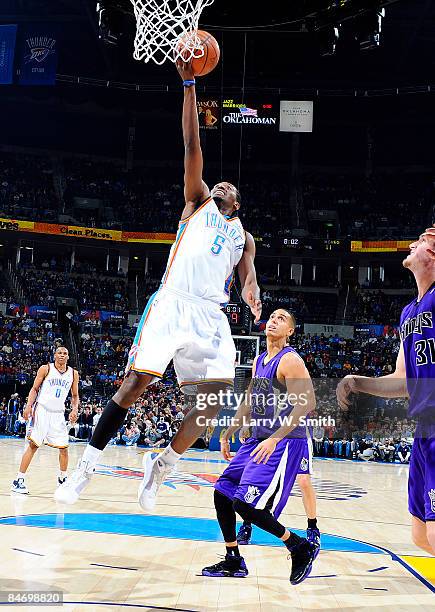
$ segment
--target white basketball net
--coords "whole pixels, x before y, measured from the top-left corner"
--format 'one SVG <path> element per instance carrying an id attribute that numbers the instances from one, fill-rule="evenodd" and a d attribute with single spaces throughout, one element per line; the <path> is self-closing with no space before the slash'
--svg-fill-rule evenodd
<path id="1" fill-rule="evenodd" d="M 203 56 L 204 52 L 200 39 L 194 34 L 198 28 L 199 17 L 205 7 L 212 4 L 214 0 L 131 0 L 133 5 L 137 24 L 136 35 L 134 44 L 135 48 L 133 58 L 147 62 L 152 59 L 156 63 L 161 65 L 168 59 L 174 63 L 179 57 L 185 61 Z"/>

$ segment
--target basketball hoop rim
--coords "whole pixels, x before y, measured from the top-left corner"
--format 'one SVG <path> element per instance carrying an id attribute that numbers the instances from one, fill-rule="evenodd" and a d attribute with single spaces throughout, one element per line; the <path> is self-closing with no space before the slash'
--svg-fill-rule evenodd
<path id="1" fill-rule="evenodd" d="M 199 19 L 204 9 L 212 4 L 215 0 L 164 0 L 160 2 L 156 0 L 130 0 L 136 21 L 136 32 L 133 57 L 137 60 L 142 60 L 146 63 L 152 60 L 159 66 L 169 60 L 174 63 L 179 59 L 186 61 L 202 57 L 204 53 L 204 48 L 199 37 L 195 34 L 199 29 Z M 194 44 L 190 44 L 193 37 Z"/>

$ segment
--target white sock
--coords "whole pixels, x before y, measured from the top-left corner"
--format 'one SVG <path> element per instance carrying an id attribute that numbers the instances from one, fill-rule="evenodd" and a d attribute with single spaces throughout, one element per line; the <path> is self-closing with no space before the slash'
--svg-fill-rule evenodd
<path id="1" fill-rule="evenodd" d="M 67 471 L 60 471 L 60 478 L 62 478 L 62 479 L 67 477 Z"/>
<path id="2" fill-rule="evenodd" d="M 97 463 L 99 458 L 103 451 L 100 450 L 88 444 L 86 448 L 82 457 L 82 461 L 83 461 L 87 462 L 90 466 L 95 467 Z"/>
<path id="3" fill-rule="evenodd" d="M 170 444 L 159 456 L 160 459 L 165 463 L 172 466 L 175 465 L 182 455 L 177 453 L 172 448 Z"/>
<path id="4" fill-rule="evenodd" d="M 25 476 L 25 473 L 18 472 L 17 475 L 17 481 L 19 478 L 23 478 L 24 480 Z"/>

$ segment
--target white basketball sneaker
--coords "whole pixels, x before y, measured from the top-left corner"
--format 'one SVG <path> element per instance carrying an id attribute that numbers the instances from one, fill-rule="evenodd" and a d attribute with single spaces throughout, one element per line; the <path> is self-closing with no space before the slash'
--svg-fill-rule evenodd
<path id="1" fill-rule="evenodd" d="M 29 492 L 27 488 L 25 483 L 24 478 L 18 478 L 12 482 L 11 489 L 12 492 L 23 494 L 29 494 Z"/>
<path id="2" fill-rule="evenodd" d="M 143 461 L 143 465 L 144 475 L 138 491 L 138 500 L 139 504 L 144 511 L 152 511 L 155 507 L 158 490 L 166 477 L 172 472 L 174 466 L 166 464 L 160 457 L 159 454 L 156 454 L 148 452 L 144 454 Z"/>
<path id="3" fill-rule="evenodd" d="M 95 470 L 95 466 L 91 466 L 87 461 L 80 460 L 76 469 L 72 473 L 56 490 L 54 494 L 54 499 L 58 502 L 68 504 L 73 504 L 78 500 L 81 493 L 89 483 L 93 473 Z"/>

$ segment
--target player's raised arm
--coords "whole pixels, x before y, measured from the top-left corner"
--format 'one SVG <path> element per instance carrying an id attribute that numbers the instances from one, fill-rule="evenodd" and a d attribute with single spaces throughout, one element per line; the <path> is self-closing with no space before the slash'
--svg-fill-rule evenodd
<path id="1" fill-rule="evenodd" d="M 50 367 L 46 364 L 39 367 L 31 389 L 29 393 L 27 401 L 26 406 L 23 412 L 23 417 L 26 421 L 29 419 L 32 413 L 33 406 L 35 402 L 40 388 L 44 380 L 47 375 Z"/>
<path id="2" fill-rule="evenodd" d="M 260 297 L 260 290 L 257 282 L 254 262 L 256 250 L 253 236 L 250 233 L 246 232 L 246 240 L 243 254 L 238 265 L 238 272 L 242 289 L 242 297 L 246 304 L 248 304 L 255 319 L 256 324 L 260 319 L 262 308 Z"/>
<path id="3" fill-rule="evenodd" d="M 406 372 L 403 345 L 402 343 L 397 357 L 395 371 L 391 374 L 379 377 L 370 377 L 354 375 L 349 375 L 343 378 L 338 385 L 336 391 L 338 402 L 341 408 L 346 409 L 350 405 L 351 401 L 350 395 L 360 392 L 380 397 L 387 398 L 407 397 L 408 393 L 406 381 Z"/>
<path id="4" fill-rule="evenodd" d="M 185 62 L 181 59 L 176 62 L 177 69 L 183 81 L 184 89 L 184 98 L 182 120 L 183 137 L 185 150 L 184 167 L 185 172 L 184 179 L 184 191 L 186 207 L 181 218 L 183 218 L 193 213 L 196 205 L 200 203 L 209 196 L 209 189 L 202 179 L 203 167 L 203 158 L 200 143 L 196 96 L 194 84 L 195 80 L 191 62 Z"/>

